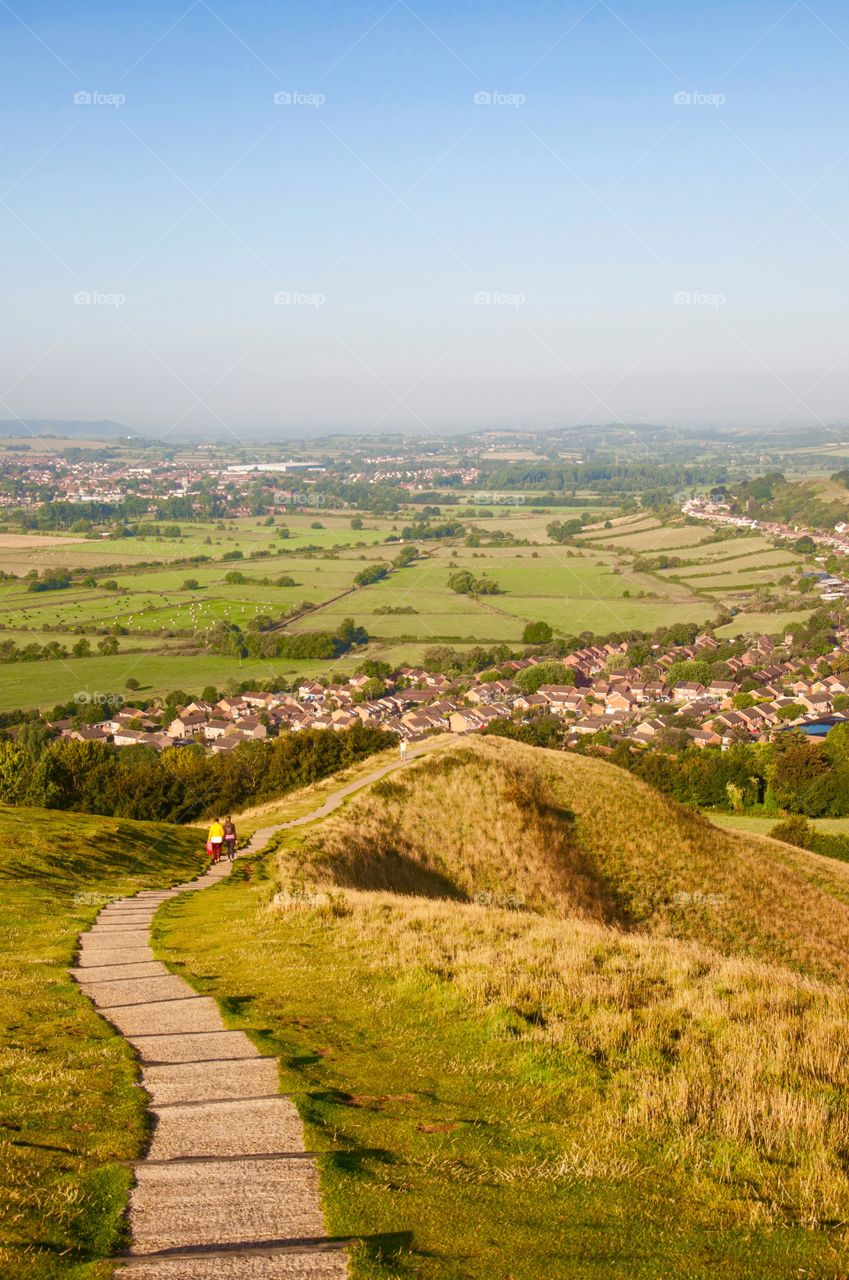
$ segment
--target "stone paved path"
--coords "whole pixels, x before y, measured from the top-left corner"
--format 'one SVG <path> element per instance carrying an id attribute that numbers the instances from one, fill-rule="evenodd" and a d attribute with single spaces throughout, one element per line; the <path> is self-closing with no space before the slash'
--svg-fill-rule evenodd
<path id="1" fill-rule="evenodd" d="M 344 1242 L 327 1239 L 319 1200 L 316 1158 L 305 1152 L 301 1121 L 292 1102 L 278 1091 L 277 1058 L 261 1055 L 244 1032 L 226 1029 L 214 999 L 200 995 L 153 957 L 150 941 L 151 920 L 161 904 L 176 895 L 214 885 L 230 873 L 230 862 L 212 866 L 196 880 L 164 891 L 147 891 L 108 904 L 80 940 L 74 977 L 102 1015 L 135 1047 L 141 1062 L 141 1082 L 149 1097 L 154 1132 L 146 1157 L 137 1163 L 129 1213 L 131 1251 L 116 1261 L 116 1276 L 130 1280 L 344 1280 L 348 1273 Z M 395 760 L 331 794 L 317 810 L 292 821 L 257 831 L 243 854 L 257 854 L 279 829 L 307 824 L 339 807 L 347 796 L 402 765 Z"/>

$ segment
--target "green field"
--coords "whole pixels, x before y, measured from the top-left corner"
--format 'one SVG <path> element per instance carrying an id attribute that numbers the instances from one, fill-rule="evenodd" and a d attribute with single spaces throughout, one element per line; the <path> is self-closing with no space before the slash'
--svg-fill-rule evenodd
<path id="1" fill-rule="evenodd" d="M 331 672 L 335 664 L 320 660 L 282 660 L 271 662 L 260 659 L 244 659 L 204 654 L 193 656 L 138 653 L 119 655 L 14 663 L 3 666 L 0 684 L 0 711 L 24 707 L 38 707 L 49 711 L 54 706 L 74 700 L 78 694 L 125 694 L 127 678 L 132 677 L 140 681 L 142 694 L 157 696 L 179 688 L 196 695 L 209 683 L 223 690 L 229 681 L 270 680 L 275 678 L 312 677 Z M 346 668 L 351 672 L 355 664 L 349 661 Z M 131 702 L 133 694 L 126 693 L 127 700 Z"/>
<path id="2" fill-rule="evenodd" d="M 526 621 L 544 620 L 568 635 L 588 629 L 600 634 L 631 628 L 651 629 L 665 622 L 709 620 L 713 607 L 678 584 L 662 582 L 654 576 L 635 574 L 626 567 L 615 573 L 616 561 L 612 555 L 590 549 L 570 556 L 566 547 L 548 545 L 537 548 L 438 548 L 430 558 L 300 620 L 296 629 L 312 629 L 319 624 L 333 626 L 351 612 L 373 635 L 386 642 L 403 637 L 438 640 L 448 637 L 482 642 L 519 642 Z M 503 594 L 475 598 L 459 595 L 448 587 L 448 577 L 458 569 L 495 580 Z M 375 611 L 387 608 L 416 609 L 416 614 L 380 614 Z M 633 598 L 644 591 L 646 599 Z"/>
<path id="3" fill-rule="evenodd" d="M 709 812 L 706 816 L 716 825 L 726 829 L 767 836 L 775 825 L 780 821 L 780 817 L 767 817 Z M 849 835 L 849 818 L 819 818 L 817 819 L 808 819 L 810 825 L 818 831 L 833 834 Z"/>
<path id="4" fill-rule="evenodd" d="M 121 564 L 132 567 L 136 563 L 207 555 L 219 560 L 228 550 L 241 549 L 247 558 L 251 551 L 291 549 L 312 545 L 324 548 L 357 544 L 371 545 L 382 542 L 391 531 L 393 520 L 364 515 L 364 529 L 351 530 L 352 512 L 339 513 L 322 509 L 311 513 L 283 514 L 275 516 L 275 526 L 266 526 L 263 519 L 245 517 L 219 522 L 200 522 L 158 521 L 158 525 L 179 524 L 182 537 L 79 538 L 68 535 L 61 537 L 31 535 L 34 546 L 22 547 L 17 536 L 0 535 L 0 569 L 20 575 L 35 567 L 72 565 L 96 570 L 103 565 Z M 282 524 L 289 528 L 290 536 L 282 541 L 276 534 Z M 316 521 L 325 527 L 319 529 L 311 528 Z"/>
<path id="5" fill-rule="evenodd" d="M 393 662 L 418 661 L 428 644 L 519 646 L 526 622 L 545 621 L 564 637 L 585 632 L 601 635 L 633 629 L 647 631 L 678 622 L 711 623 L 721 604 L 736 604 L 741 612 L 728 634 L 757 629 L 759 614 L 744 614 L 753 591 L 803 567 L 804 561 L 760 538 L 739 537 L 712 544 L 706 526 L 663 525 L 654 516 L 639 512 L 589 526 L 573 547 L 551 543 L 545 528 L 551 521 L 574 517 L 575 508 L 534 508 L 528 503 L 471 508 L 462 521 L 479 529 L 481 542 L 501 531 L 529 545 L 466 546 L 464 540 L 419 542 L 419 561 L 366 588 L 354 588 L 354 577 L 371 561 L 391 562 L 398 545 L 384 542 L 419 517 L 415 507 L 383 518 L 362 514 L 363 530 L 351 530 L 353 512 L 324 510 L 276 515 L 273 527 L 254 517 L 184 526 L 182 538 L 88 540 L 62 544 L 48 537 L 0 540 L 0 559 L 20 575 L 35 567 L 88 566 L 100 582 L 114 578 L 118 591 L 79 583 L 67 590 L 33 593 L 20 581 L 0 582 L 0 613 L 10 624 L 0 635 L 22 645 L 58 638 L 70 649 L 75 628 L 88 628 L 91 645 L 116 622 L 126 629 L 117 657 L 7 665 L 0 681 L 0 709 L 55 705 L 86 689 L 120 694 L 128 677 L 139 679 L 145 692 L 158 694 L 178 687 L 195 694 L 206 684 L 322 673 L 329 664 L 233 660 L 199 652 L 192 638 L 224 619 L 245 628 L 260 614 L 282 619 L 305 603 L 313 607 L 289 624 L 292 631 L 334 630 L 350 616 L 372 636 L 368 653 Z M 497 595 L 463 596 L 448 588 L 448 576 L 457 569 L 493 579 L 501 589 Z M 670 571 L 634 572 L 637 559 L 661 554 L 677 554 L 685 563 Z M 212 557 L 206 565 L 175 564 L 173 559 L 194 554 Z M 156 558 L 170 562 L 153 568 L 133 568 L 139 561 Z M 782 615 L 766 615 L 768 629 L 780 630 Z M 277 530 L 284 520 L 292 536 L 280 540 Z M 249 580 L 240 584 L 225 581 L 235 571 Z M 294 586 L 275 584 L 285 574 Z M 238 550 L 243 559 L 223 559 Z M 444 506 L 443 517 L 457 514 Z"/>
<path id="6" fill-rule="evenodd" d="M 593 545 L 609 546 L 615 549 L 626 548 L 634 552 L 645 554 L 653 552 L 672 552 L 678 549 L 690 549 L 696 546 L 709 535 L 704 527 L 682 526 L 658 526 L 644 527 L 633 531 L 624 529 L 603 531 L 583 540 L 592 541 Z"/>
<path id="7" fill-rule="evenodd" d="M 97 1016 L 68 973 L 78 938 L 107 900 L 144 888 L 166 886 L 196 874 L 203 859 L 196 832 L 178 827 L 42 810 L 4 808 L 0 813 L 0 836 L 5 854 L 0 869 L 0 948 L 4 977 L 0 995 L 2 1096 L 0 1100 L 0 1274 L 12 1280 L 106 1280 L 113 1273 L 108 1258 L 123 1239 L 122 1217 L 132 1177 L 126 1163 L 141 1154 L 147 1130 L 143 1096 L 137 1086 L 135 1057 L 122 1037 Z"/>
<path id="8" fill-rule="evenodd" d="M 812 610 L 808 608 L 794 611 L 767 613 L 741 613 L 726 625 L 717 629 L 717 635 L 721 638 L 733 638 L 737 636 L 751 634 L 783 635 L 787 631 L 803 625 L 809 617 Z"/>

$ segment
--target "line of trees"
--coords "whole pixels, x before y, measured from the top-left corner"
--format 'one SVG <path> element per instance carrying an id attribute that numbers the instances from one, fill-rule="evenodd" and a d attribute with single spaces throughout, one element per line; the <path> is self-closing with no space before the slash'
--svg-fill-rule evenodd
<path id="1" fill-rule="evenodd" d="M 613 749 L 590 739 L 581 739 L 575 750 L 598 755 L 629 771 L 665 795 L 691 807 L 764 816 L 797 815 L 800 819 L 849 816 L 849 722 L 835 725 L 819 746 L 797 731 L 789 731 L 770 743 L 738 743 L 725 750 L 692 747 L 683 731 L 671 729 L 666 742 L 646 748 L 636 748 L 623 741 Z M 568 734 L 568 723 L 554 717 L 542 717 L 530 723 L 495 721 L 484 732 L 517 739 L 535 746 L 562 747 Z M 804 822 L 792 825 L 795 831 L 807 831 Z"/>
<path id="2" fill-rule="evenodd" d="M 188 822 L 274 799 L 335 772 L 396 743 L 396 736 L 380 728 L 357 725 L 343 731 L 315 730 L 284 734 L 270 741 L 245 742 L 228 753 L 208 754 L 198 744 L 169 748 L 159 754 L 147 746 L 118 747 L 102 742 L 83 742 L 70 739 L 49 740 L 45 727 L 34 721 L 22 726 L 16 741 L 0 741 L 0 803 L 76 811 L 145 820 Z"/>

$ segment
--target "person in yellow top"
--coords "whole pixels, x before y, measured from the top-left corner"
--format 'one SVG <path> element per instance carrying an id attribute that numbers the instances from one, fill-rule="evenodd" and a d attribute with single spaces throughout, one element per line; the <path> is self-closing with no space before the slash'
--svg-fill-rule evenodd
<path id="1" fill-rule="evenodd" d="M 224 837 L 224 827 L 220 818 L 217 818 L 210 826 L 208 837 L 208 846 L 209 846 L 213 863 L 218 863 L 221 859 Z"/>

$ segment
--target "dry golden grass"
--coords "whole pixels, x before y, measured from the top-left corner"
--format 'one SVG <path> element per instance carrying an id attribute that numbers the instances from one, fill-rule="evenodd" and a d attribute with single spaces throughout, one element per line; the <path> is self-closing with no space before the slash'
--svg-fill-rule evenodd
<path id="1" fill-rule="evenodd" d="M 389 894 L 346 890 L 320 911 L 368 963 L 376 978 L 391 977 L 408 985 L 411 995 L 433 983 L 450 985 L 452 993 L 492 1022 L 494 1030 L 549 1054 L 550 1069 L 580 1108 L 584 1140 L 543 1165 L 523 1168 L 520 1175 L 548 1182 L 595 1177 L 643 1179 L 658 1162 L 687 1181 L 689 1192 L 698 1196 L 700 1183 L 734 1187 L 739 1218 L 750 1225 L 800 1223 L 810 1228 L 842 1224 L 849 1218 L 849 1178 L 843 1163 L 849 1144 L 849 995 L 776 966 L 728 958 L 696 944 L 628 935 L 588 922 Z M 384 1012 L 372 995 L 372 1017 L 381 1022 Z"/>
<path id="2" fill-rule="evenodd" d="M 733 1186 L 741 1219 L 750 1224 L 800 1223 L 812 1228 L 849 1218 L 849 1184 L 844 1167 L 849 1139 L 849 995 L 821 980 L 849 976 L 849 867 L 770 841 L 722 831 L 697 814 L 667 801 L 632 776 L 598 760 L 536 750 L 505 740 L 476 738 L 370 787 L 304 841 L 293 840 L 279 855 L 278 882 L 330 889 L 322 911 L 381 975 L 449 984 L 453 995 L 577 1075 L 587 1144 L 565 1152 L 557 1167 L 526 1171 L 536 1178 L 586 1176 L 588 1158 L 599 1176 L 640 1176 L 659 1157 L 668 1169 L 686 1173 L 691 1188 Z M 315 898 L 281 895 L 286 908 L 315 910 Z M 502 910 L 522 900 L 529 910 Z"/>
<path id="3" fill-rule="evenodd" d="M 849 867 L 767 839 L 723 831 L 604 761 L 529 748 L 504 739 L 470 739 L 359 793 L 345 809 L 305 836 L 290 835 L 277 856 L 275 913 L 290 921 L 321 920 L 335 951 L 367 968 L 370 1018 L 392 1026 L 392 989 L 401 984 L 413 1005 L 433 999 L 453 1001 L 492 1035 L 526 1047 L 535 1077 L 568 1094 L 581 1117 L 581 1139 L 564 1135 L 561 1153 L 520 1167 L 522 1178 L 548 1182 L 623 1177 L 649 1189 L 668 1176 L 688 1203 L 715 1204 L 725 1220 L 755 1231 L 794 1225 L 832 1231 L 837 1254 L 847 1247 L 843 1229 L 849 1221 L 849 998 Z M 468 1176 L 495 1179 L 495 1171 L 481 1166 Z"/>
<path id="4" fill-rule="evenodd" d="M 368 787 L 310 837 L 301 851 L 297 875 L 342 886 L 468 900 L 483 892 L 498 901 L 517 897 L 533 910 L 605 921 L 626 930 L 700 941 L 727 953 L 777 961 L 819 978 L 849 978 L 849 866 L 771 841 L 719 829 L 697 813 L 670 802 L 626 772 L 596 759 L 537 749 L 499 738 L 474 738 L 415 764 L 399 776 Z"/>
<path id="5" fill-rule="evenodd" d="M 543 772 L 532 763 L 506 762 L 463 746 L 421 763 L 398 778 L 387 778 L 366 789 L 341 815 L 325 824 L 309 846 L 318 870 L 339 884 L 429 896 L 468 899 L 477 894 L 512 895 L 540 909 L 556 907 L 590 918 L 611 919 L 617 915 L 576 837 L 573 815 L 559 803 Z"/>
<path id="6" fill-rule="evenodd" d="M 314 812 L 341 788 L 365 780 L 377 770 L 390 768 L 399 763 L 398 751 L 393 749 L 382 751 L 286 796 L 251 807 L 235 814 L 235 819 L 240 836 L 248 836 L 258 829 L 299 818 Z M 450 734 L 423 741 L 414 748 L 414 753 L 425 755 L 435 750 L 440 750 L 457 740 Z M 197 823 L 196 826 L 205 828 L 209 823 Z"/>

